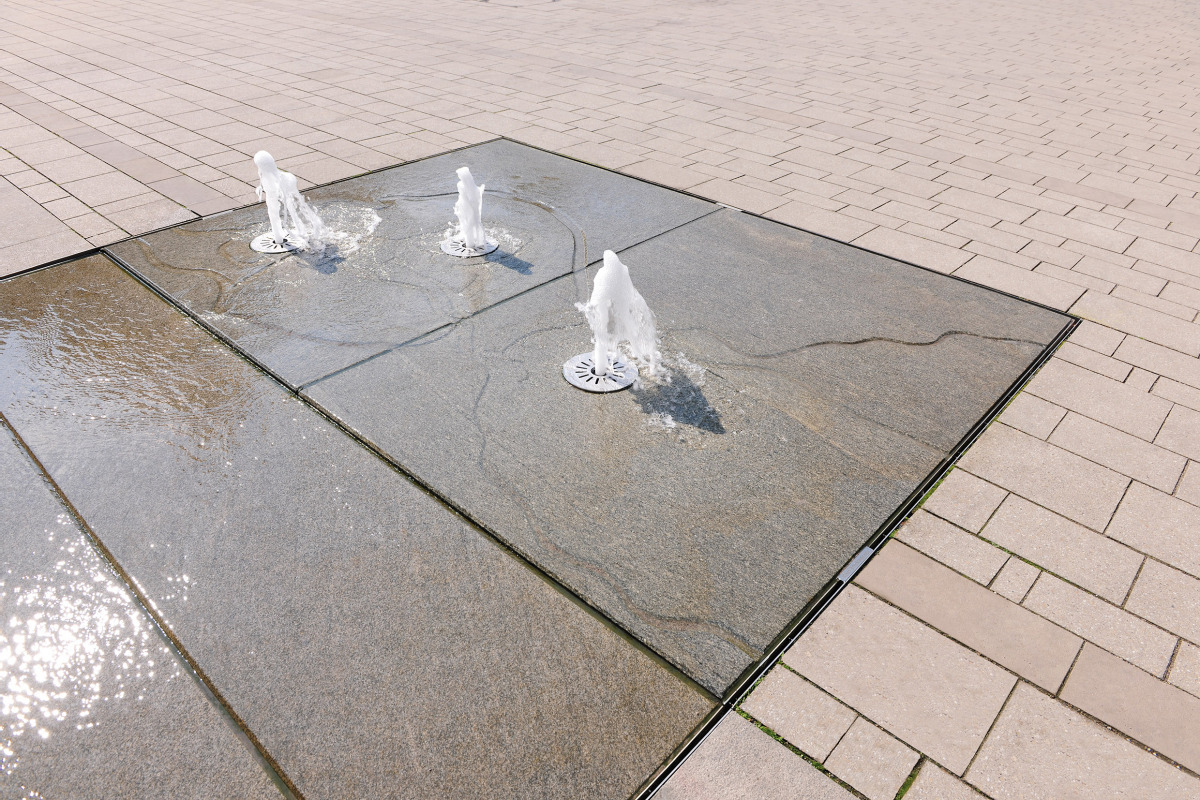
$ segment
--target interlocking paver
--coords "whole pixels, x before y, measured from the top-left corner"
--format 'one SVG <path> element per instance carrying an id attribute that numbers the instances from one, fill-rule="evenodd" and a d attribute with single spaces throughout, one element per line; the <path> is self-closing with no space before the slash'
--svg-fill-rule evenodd
<path id="1" fill-rule="evenodd" d="M 967 784 L 932 762 L 927 761 L 921 768 L 915 780 L 904 797 L 908 800 L 983 800 L 983 796 Z"/>
<path id="2" fill-rule="evenodd" d="M 1139 670 L 1091 643 L 1085 646 L 1061 693 L 1062 699 L 1194 771 L 1200 766 L 1200 700 Z"/>
<path id="3" fill-rule="evenodd" d="M 991 584 L 991 590 L 1016 603 L 1021 603 L 1042 571 L 1025 561 L 1013 556 L 1008 559 Z"/>
<path id="4" fill-rule="evenodd" d="M 1178 451 L 1186 448 L 1189 439 L 1185 414 L 1190 414 L 1200 421 L 1200 415 L 1176 405 L 1156 440 L 1160 447 L 1077 414 L 1069 413 L 1049 438 L 1049 442 L 1059 446 L 1165 492 L 1172 493 L 1188 460 L 1165 447 Z M 1168 427 L 1173 419 L 1182 419 L 1186 421 L 1168 434 Z M 1182 446 L 1175 444 L 1182 439 Z"/>
<path id="5" fill-rule="evenodd" d="M 898 542 L 890 542 L 861 572 L 855 582 L 893 604 L 1047 690 L 1056 692 L 1079 649 L 1080 639 L 1008 600 L 954 573 L 950 569 Z"/>
<path id="6" fill-rule="evenodd" d="M 978 532 L 1006 495 L 1005 491 L 962 470 L 951 470 L 925 503 L 924 509 L 973 532 Z"/>
<path id="7" fill-rule="evenodd" d="M 1200 580 L 1153 560 L 1148 560 L 1143 569 L 1126 604 L 1128 610 L 1194 642 L 1200 642 Z"/>
<path id="8" fill-rule="evenodd" d="M 1007 555 L 1001 550 L 949 523 L 923 510 L 918 510 L 901 528 L 896 535 L 897 539 L 983 584 L 989 583 L 1007 559 Z"/>
<path id="9" fill-rule="evenodd" d="M 1027 391 L 1050 402 L 1077 412 L 1148 441 L 1153 441 L 1170 409 L 1168 402 L 1091 371 L 1059 359 L 1053 359 L 1043 367 L 1029 384 Z"/>
<path id="10" fill-rule="evenodd" d="M 1024 390 L 1015 397 L 998 418 L 1005 424 L 1041 439 L 1047 439 L 1067 413 L 1065 409 Z"/>
<path id="11" fill-rule="evenodd" d="M 1168 678 L 1169 682 L 1200 698 L 1200 647 L 1191 643 L 1184 641 L 1180 645 L 1169 673 Z"/>
<path id="12" fill-rule="evenodd" d="M 918 761 L 920 755 L 863 718 L 858 717 L 824 764 L 830 771 L 871 800 L 892 800 Z"/>
<path id="13" fill-rule="evenodd" d="M 1192 458 L 1200 458 L 1200 413 L 1180 406 L 1175 406 L 1171 411 L 1154 441 L 1159 445 Z M 1167 491 L 1172 487 L 1160 487 Z"/>
<path id="14" fill-rule="evenodd" d="M 856 713 L 829 695 L 786 668 L 776 666 L 742 705 L 742 709 L 817 761 L 824 761 L 855 720 Z"/>
<path id="15" fill-rule="evenodd" d="M 1106 532 L 1108 536 L 1164 561 L 1195 576 L 1200 576 L 1200 549 L 1195 545 L 1200 539 L 1200 517 L 1195 506 L 1134 481 Z"/>

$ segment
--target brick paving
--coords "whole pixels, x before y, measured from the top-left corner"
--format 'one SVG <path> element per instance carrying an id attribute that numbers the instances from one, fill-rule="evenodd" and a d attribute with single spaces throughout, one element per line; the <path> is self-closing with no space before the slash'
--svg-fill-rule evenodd
<path id="1" fill-rule="evenodd" d="M 845 787 L 801 771 L 803 751 L 865 798 L 886 798 L 918 768 L 908 798 L 1200 798 L 1200 176 L 1200 72 L 1194 4 L 1180 1 L 1046 0 L 992 5 L 946 0 L 819 0 L 810 3 L 593 0 L 313 3 L 7 1 L 0 16 L 0 275 L 253 200 L 252 152 L 265 147 L 309 186 L 502 135 L 664 184 L 1076 313 L 1087 320 L 863 574 L 792 649 L 741 709 L 793 748 L 736 719 L 707 741 L 665 792 L 672 797 L 847 796 Z"/>

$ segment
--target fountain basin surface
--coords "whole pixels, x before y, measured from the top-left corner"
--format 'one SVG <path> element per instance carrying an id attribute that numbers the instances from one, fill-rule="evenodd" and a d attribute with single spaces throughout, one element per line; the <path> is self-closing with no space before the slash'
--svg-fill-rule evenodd
<path id="1" fill-rule="evenodd" d="M 358 235 L 356 249 L 332 244 L 322 255 L 299 252 L 271 256 L 251 251 L 247 243 L 268 228 L 266 210 L 260 205 L 228 212 L 111 246 L 109 252 L 201 318 L 293 387 L 302 385 L 459 319 L 599 259 L 604 249 L 628 247 L 717 209 L 714 204 L 506 140 L 498 140 L 304 192 L 330 228 Z M 500 247 L 484 257 L 462 259 L 446 255 L 441 248 L 456 200 L 456 169 L 465 165 L 486 185 L 485 233 Z"/>

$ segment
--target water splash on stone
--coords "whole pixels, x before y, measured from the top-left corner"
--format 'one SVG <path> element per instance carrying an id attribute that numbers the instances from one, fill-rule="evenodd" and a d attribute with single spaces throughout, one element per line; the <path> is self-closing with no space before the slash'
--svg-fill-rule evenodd
<path id="1" fill-rule="evenodd" d="M 612 361 L 619 357 L 621 349 L 652 376 L 669 381 L 669 377 L 661 367 L 658 346 L 659 339 L 653 314 L 644 299 L 632 284 L 628 269 L 610 249 L 604 252 L 604 264 L 596 274 L 590 299 L 587 304 L 577 303 L 576 307 L 586 316 L 593 334 L 594 349 L 592 358 L 596 375 L 606 374 Z"/>

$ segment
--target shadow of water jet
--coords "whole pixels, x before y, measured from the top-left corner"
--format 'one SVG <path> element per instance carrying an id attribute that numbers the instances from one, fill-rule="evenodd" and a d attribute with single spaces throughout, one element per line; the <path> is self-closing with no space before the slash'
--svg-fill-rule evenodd
<path id="1" fill-rule="evenodd" d="M 511 253 L 507 253 L 502 250 L 497 250 L 485 257 L 485 260 L 501 265 L 522 275 L 531 275 L 533 271 L 533 264 Z"/>
<path id="2" fill-rule="evenodd" d="M 726 433 L 719 414 L 703 393 L 702 387 L 685 374 L 678 371 L 672 374 L 670 383 L 657 383 L 631 387 L 630 392 L 643 412 L 677 424 L 687 425 L 709 433 L 720 434 Z"/>

